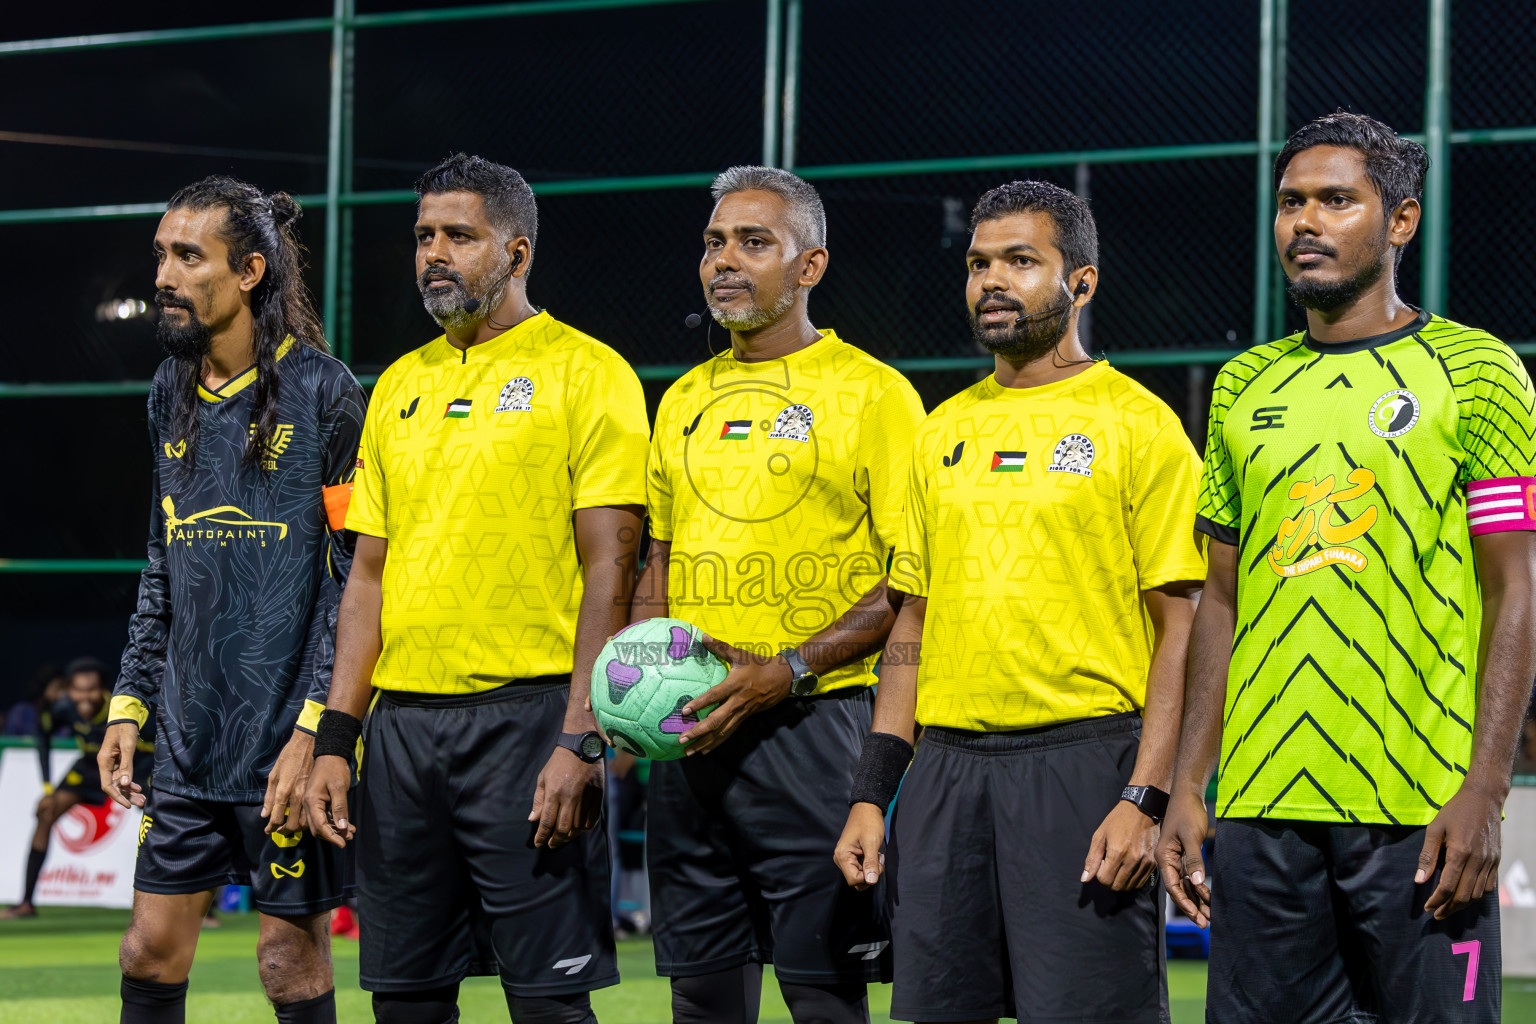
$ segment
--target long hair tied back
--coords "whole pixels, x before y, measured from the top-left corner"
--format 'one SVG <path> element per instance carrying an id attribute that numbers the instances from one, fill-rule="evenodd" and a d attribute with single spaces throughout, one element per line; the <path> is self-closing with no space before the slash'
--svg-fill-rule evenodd
<path id="1" fill-rule="evenodd" d="M 179 190 L 167 204 L 167 210 L 224 208 L 227 215 L 219 233 L 227 245 L 229 269 L 239 273 L 253 254 L 260 253 L 266 262 L 265 274 L 252 292 L 255 361 L 254 426 L 242 457 L 246 466 L 266 467 L 268 447 L 276 431 L 278 390 L 277 352 L 289 335 L 298 343 L 328 352 L 323 328 L 301 274 L 306 253 L 293 228 L 302 213 L 294 198 L 282 191 L 265 195 L 255 186 L 231 177 L 215 175 Z M 182 462 L 189 470 L 194 465 L 198 431 L 198 389 L 202 376 L 201 359 L 187 365 L 173 399 L 172 424 L 187 446 Z"/>

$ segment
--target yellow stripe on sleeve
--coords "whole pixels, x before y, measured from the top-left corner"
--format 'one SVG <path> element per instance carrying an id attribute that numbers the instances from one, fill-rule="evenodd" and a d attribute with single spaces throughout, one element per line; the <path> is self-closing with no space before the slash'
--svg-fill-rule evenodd
<path id="1" fill-rule="evenodd" d="M 109 708 L 108 725 L 124 721 L 133 721 L 139 729 L 143 729 L 149 717 L 148 707 L 138 698 L 124 694 L 112 696 Z"/>
<path id="2" fill-rule="evenodd" d="M 305 732 L 312 734 L 316 732 L 321 715 L 325 708 L 324 704 L 311 700 L 306 699 L 304 706 L 296 723 L 296 728 Z"/>

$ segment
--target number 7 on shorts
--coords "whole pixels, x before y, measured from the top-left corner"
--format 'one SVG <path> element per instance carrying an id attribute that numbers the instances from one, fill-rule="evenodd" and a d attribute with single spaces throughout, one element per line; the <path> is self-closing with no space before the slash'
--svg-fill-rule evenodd
<path id="1" fill-rule="evenodd" d="M 1471 940 L 1452 944 L 1451 949 L 1453 956 L 1465 953 L 1469 955 L 1467 970 L 1464 986 L 1463 1002 L 1472 1001 L 1475 996 L 1480 949 L 1481 944 L 1479 940 Z"/>

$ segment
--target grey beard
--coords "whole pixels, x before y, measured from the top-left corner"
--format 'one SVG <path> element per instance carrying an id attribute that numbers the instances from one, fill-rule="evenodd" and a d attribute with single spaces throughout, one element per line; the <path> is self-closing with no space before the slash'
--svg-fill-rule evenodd
<path id="1" fill-rule="evenodd" d="M 738 312 L 723 310 L 710 303 L 709 310 L 716 323 L 730 330 L 740 332 L 755 330 L 772 323 L 783 316 L 794 304 L 797 294 L 795 289 L 783 293 L 771 309 L 765 309 L 755 303 L 749 308 Z"/>
<path id="2" fill-rule="evenodd" d="M 505 297 L 511 280 L 505 277 L 506 267 L 497 270 L 495 277 L 501 279 L 486 295 L 472 313 L 464 308 L 471 297 L 462 283 L 454 281 L 451 289 L 426 289 L 422 294 L 424 308 L 445 330 L 462 331 L 474 326 L 482 320 L 488 318 Z"/>

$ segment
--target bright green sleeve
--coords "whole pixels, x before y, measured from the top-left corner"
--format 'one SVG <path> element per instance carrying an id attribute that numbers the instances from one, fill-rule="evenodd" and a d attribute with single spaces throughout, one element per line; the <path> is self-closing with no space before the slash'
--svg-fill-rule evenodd
<path id="1" fill-rule="evenodd" d="M 1466 354 L 1477 357 L 1469 362 L 1477 371 L 1458 391 L 1472 390 L 1471 401 L 1460 403 L 1464 411 L 1463 442 L 1466 457 L 1462 464 L 1459 482 L 1464 486 L 1471 483 L 1512 478 L 1536 477 L 1536 397 L 1531 380 L 1518 356 L 1505 344 L 1489 338 Z"/>
<path id="2" fill-rule="evenodd" d="M 1237 382 L 1229 368 L 1224 368 L 1218 376 L 1214 387 L 1208 421 L 1208 430 L 1194 528 L 1220 542 L 1238 544 L 1241 515 L 1240 481 L 1225 436 L 1225 418 L 1238 392 Z"/>

